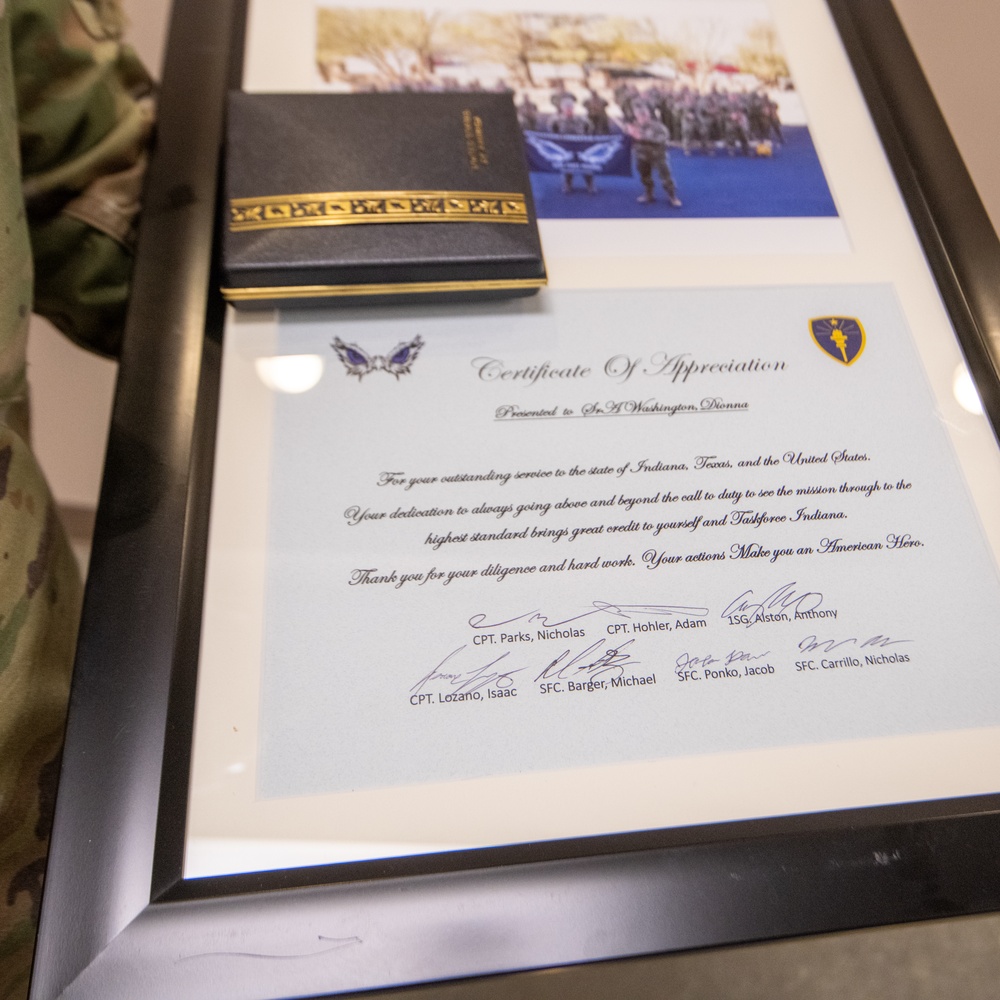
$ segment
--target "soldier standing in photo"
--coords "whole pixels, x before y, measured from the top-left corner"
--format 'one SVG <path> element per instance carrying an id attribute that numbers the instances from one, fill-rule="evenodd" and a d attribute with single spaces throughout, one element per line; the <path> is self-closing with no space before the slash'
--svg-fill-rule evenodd
<path id="1" fill-rule="evenodd" d="M 634 116 L 633 105 L 639 96 L 638 89 L 624 81 L 614 88 L 613 95 L 624 119 L 628 123 L 634 122 Z"/>
<path id="2" fill-rule="evenodd" d="M 661 105 L 661 119 L 670 132 L 671 141 L 679 141 L 682 133 L 681 122 L 681 96 L 675 91 L 673 81 L 661 87 L 662 100 Z"/>
<path id="3" fill-rule="evenodd" d="M 721 96 L 716 86 L 713 86 L 710 92 L 702 96 L 700 107 L 700 122 L 702 130 L 702 143 L 703 151 L 714 157 L 717 142 L 724 137 L 724 117 Z"/>
<path id="4" fill-rule="evenodd" d="M 552 80 L 553 91 L 550 97 L 551 103 L 557 114 L 559 113 L 564 102 L 568 100 L 571 104 L 575 104 L 577 99 L 575 95 L 565 87 L 564 79 L 556 78 Z"/>
<path id="5" fill-rule="evenodd" d="M 523 130 L 535 130 L 539 124 L 539 110 L 538 106 L 534 104 L 529 95 L 525 94 L 521 102 L 516 108 L 519 122 Z"/>
<path id="6" fill-rule="evenodd" d="M 552 133 L 571 135 L 585 135 L 590 133 L 590 125 L 588 120 L 574 114 L 574 107 L 575 99 L 570 95 L 566 95 L 559 107 L 559 111 L 550 124 L 549 129 Z M 563 176 L 563 193 L 568 194 L 573 192 L 574 173 L 566 171 Z M 592 173 L 583 173 L 587 194 L 597 194 Z"/>
<path id="7" fill-rule="evenodd" d="M 650 203 L 655 200 L 653 174 L 654 170 L 658 173 L 665 193 L 671 206 L 676 208 L 681 207 L 667 157 L 667 148 L 669 133 L 665 125 L 653 118 L 648 106 L 641 102 L 636 102 L 633 106 L 635 122 L 625 127 L 632 139 L 636 167 L 645 190 L 636 200 L 640 203 Z"/>
<path id="8" fill-rule="evenodd" d="M 697 105 L 698 98 L 694 93 L 688 93 L 684 98 L 680 108 L 680 131 L 683 150 L 685 156 L 690 156 L 692 142 L 698 141 L 701 135 L 701 131 Z"/>
<path id="9" fill-rule="evenodd" d="M 744 156 L 750 155 L 750 144 L 747 114 L 743 109 L 741 100 L 737 94 L 730 94 L 724 113 L 724 140 L 729 157 L 734 156 L 737 145 Z"/>
<path id="10" fill-rule="evenodd" d="M 771 98 L 768 95 L 765 100 L 765 120 L 768 133 L 768 136 L 773 133 L 778 143 L 784 145 L 784 138 L 780 118 L 778 104 Z"/>
<path id="11" fill-rule="evenodd" d="M 747 110 L 750 139 L 756 143 L 767 139 L 770 128 L 765 122 L 765 104 L 766 98 L 760 87 L 747 96 Z"/>
<path id="12" fill-rule="evenodd" d="M 592 134 L 609 134 L 611 130 L 609 117 L 607 113 L 608 101 L 601 97 L 595 90 L 591 88 L 583 105 L 586 111 Z"/>

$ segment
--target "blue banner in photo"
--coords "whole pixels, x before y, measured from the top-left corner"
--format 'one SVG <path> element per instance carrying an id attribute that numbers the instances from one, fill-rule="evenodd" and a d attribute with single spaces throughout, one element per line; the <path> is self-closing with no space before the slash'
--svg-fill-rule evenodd
<path id="1" fill-rule="evenodd" d="M 530 172 L 570 173 L 631 176 L 631 141 L 628 136 L 620 133 L 599 135 L 571 135 L 525 130 L 524 134 L 527 159 Z"/>

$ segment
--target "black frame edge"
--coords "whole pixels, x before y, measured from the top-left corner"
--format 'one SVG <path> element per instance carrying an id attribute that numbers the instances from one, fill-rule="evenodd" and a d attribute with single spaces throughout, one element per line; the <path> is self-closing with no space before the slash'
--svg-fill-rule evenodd
<path id="1" fill-rule="evenodd" d="M 190 460 L 188 494 L 178 608 L 179 621 L 186 626 L 178 632 L 168 705 L 164 755 L 172 764 L 162 770 L 151 883 L 151 899 L 155 901 L 168 895 L 182 880 L 194 716 L 197 687 L 197 665 L 200 655 L 201 623 L 211 505 L 205 499 L 211 496 L 221 371 L 222 344 L 226 307 L 221 291 L 221 284 L 218 225 L 214 227 L 212 262 Z M 230 51 L 226 90 L 239 89 L 241 82 L 249 0 L 232 0 L 232 23 L 229 37 Z M 220 139 L 216 178 L 216 205 L 223 189 L 224 134 Z"/>
<path id="2" fill-rule="evenodd" d="M 211 1000 L 317 996 L 624 958 L 989 911 L 1000 905 L 1000 857 L 995 849 L 998 826 L 996 814 L 881 827 L 683 847 L 401 879 L 390 879 L 149 906 L 95 959 L 80 990 L 67 991 L 67 997 L 131 1000 L 139 990 L 144 1000 Z"/>
<path id="3" fill-rule="evenodd" d="M 70 709 L 30 995 L 35 1000 L 60 997 L 148 904 L 167 705 L 178 629 L 177 607 L 184 548 L 189 462 L 208 295 L 216 196 L 215 186 L 234 12 L 232 0 L 175 0 L 158 111 L 156 147 L 146 185 L 137 259 L 110 432 L 70 703 Z"/>

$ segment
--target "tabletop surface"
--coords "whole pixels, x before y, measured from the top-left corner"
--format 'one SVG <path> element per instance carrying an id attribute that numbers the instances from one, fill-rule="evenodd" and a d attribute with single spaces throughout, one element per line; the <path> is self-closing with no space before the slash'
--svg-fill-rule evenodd
<path id="1" fill-rule="evenodd" d="M 1000 104 L 990 67 L 995 38 L 1000 37 L 1000 5 L 993 0 L 958 0 L 948 5 L 935 0 L 893 0 L 898 12 L 994 225 L 1000 231 L 1000 162 L 997 158 L 995 138 L 1000 131 Z"/>

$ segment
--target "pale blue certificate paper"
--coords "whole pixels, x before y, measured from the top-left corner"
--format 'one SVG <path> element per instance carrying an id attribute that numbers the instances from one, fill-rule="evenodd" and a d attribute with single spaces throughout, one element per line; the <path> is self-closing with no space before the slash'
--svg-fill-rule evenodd
<path id="1" fill-rule="evenodd" d="M 307 795 L 712 753 L 996 726 L 1000 712 L 1000 589 L 995 568 L 892 289 L 876 285 L 739 290 L 553 291 L 519 303 L 284 316 L 275 354 L 320 357 L 324 374 L 312 390 L 275 396 L 257 782 L 261 798 Z"/>

